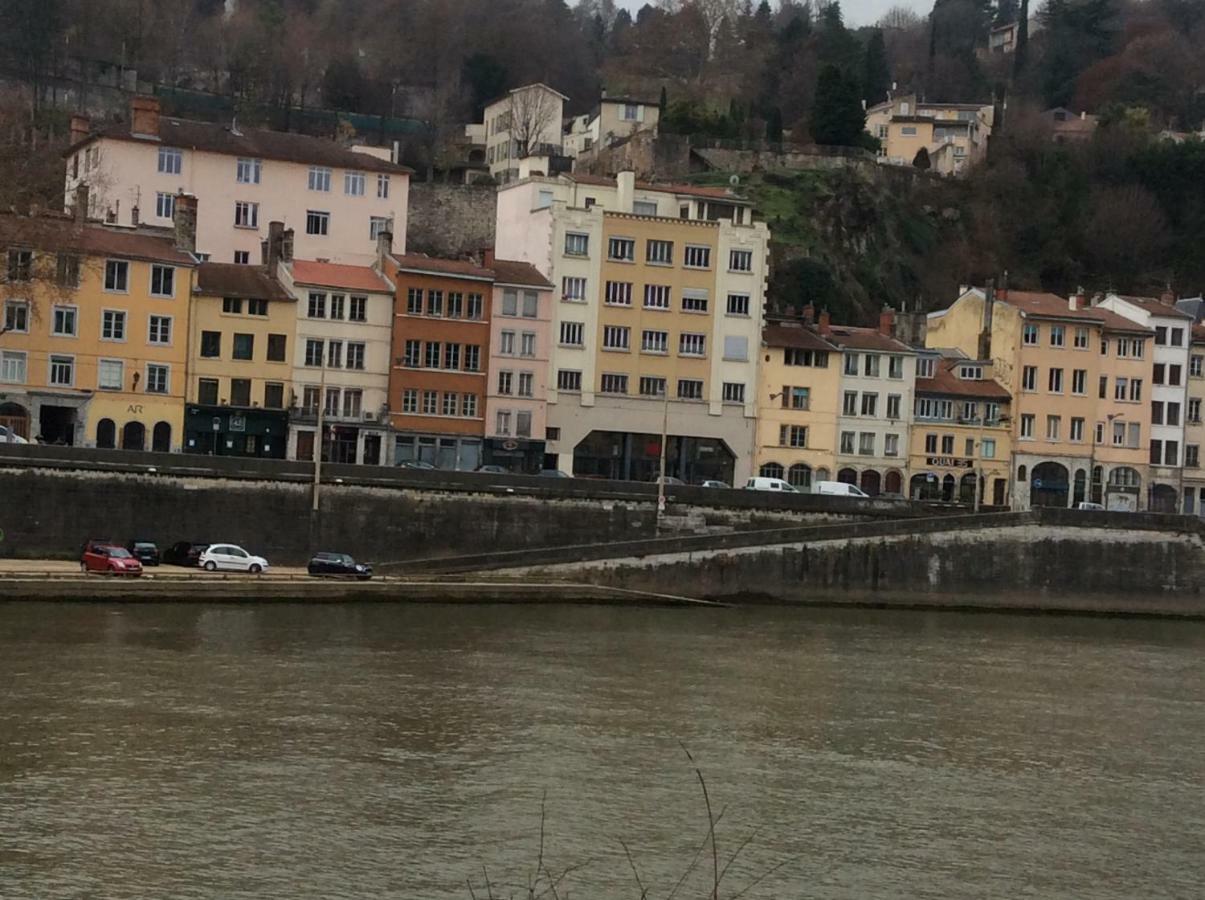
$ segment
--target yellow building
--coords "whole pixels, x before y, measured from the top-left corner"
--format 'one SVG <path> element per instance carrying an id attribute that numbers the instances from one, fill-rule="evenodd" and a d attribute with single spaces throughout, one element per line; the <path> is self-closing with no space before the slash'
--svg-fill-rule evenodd
<path id="1" fill-rule="evenodd" d="M 3 319 L 0 323 L 0 424 L 28 440 L 107 448 L 178 450 L 181 444 L 190 299 L 195 261 L 188 251 L 186 231 L 174 236 L 168 230 L 119 228 L 84 220 L 85 194 L 78 216 L 0 214 L 0 243 L 7 257 L 3 292 Z"/>
<path id="2" fill-rule="evenodd" d="M 190 356 L 185 451 L 223 455 L 286 458 L 288 431 L 288 410 L 294 403 L 292 380 L 297 301 L 274 276 L 280 249 L 275 247 L 267 264 L 258 266 L 205 262 L 199 267 L 191 317 Z"/>
<path id="3" fill-rule="evenodd" d="M 880 140 L 879 158 L 882 163 L 905 166 L 912 165 L 919 151 L 924 148 L 929 156 L 931 171 L 946 175 L 958 174 L 984 156 L 993 126 L 994 108 L 991 104 L 921 103 L 914 94 L 888 100 L 869 108 L 866 115 L 866 130 Z"/>
<path id="4" fill-rule="evenodd" d="M 1142 509 L 1150 422 L 1150 342 L 1153 332 L 1105 309 L 1087 308 L 1082 295 L 1064 299 L 1049 293 L 998 290 L 990 303 L 981 289 L 966 290 L 947 310 L 930 314 L 926 342 L 930 348 L 955 348 L 970 356 L 991 360 L 995 379 L 1012 394 L 1013 485 L 1011 491 L 1013 508 L 1025 509 L 1032 505 L 1069 506 L 1091 498 L 1116 509 Z"/>
<path id="5" fill-rule="evenodd" d="M 815 481 L 831 480 L 836 461 L 837 439 L 836 435 L 841 376 L 841 350 L 823 339 L 812 329 L 797 321 L 785 321 L 768 325 L 763 329 L 757 391 L 758 415 L 754 465 L 758 475 L 785 479 L 801 490 L 808 490 Z"/>
<path id="6" fill-rule="evenodd" d="M 1011 398 L 1008 391 L 993 379 L 992 362 L 926 352 L 918 359 L 915 393 L 915 411 L 910 452 L 911 477 L 908 496 L 912 499 L 998 506 L 1008 506 L 1011 453 Z M 979 480 L 977 496 L 976 476 Z"/>
<path id="7" fill-rule="evenodd" d="M 1192 329 L 1187 388 L 1187 402 L 1185 418 L 1185 449 L 1184 462 L 1183 513 L 1205 517 L 1205 470 L 1201 465 L 1201 447 L 1205 442 L 1205 420 L 1202 416 L 1202 403 L 1205 398 L 1205 325 L 1194 325 Z"/>

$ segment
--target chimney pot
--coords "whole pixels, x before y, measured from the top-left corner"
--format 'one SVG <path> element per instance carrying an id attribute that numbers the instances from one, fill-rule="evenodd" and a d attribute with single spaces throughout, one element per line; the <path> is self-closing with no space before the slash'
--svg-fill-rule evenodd
<path id="1" fill-rule="evenodd" d="M 282 258 L 281 254 L 283 241 L 284 225 L 283 221 L 275 220 L 269 222 L 267 245 L 266 263 L 269 267 L 270 274 L 274 274 L 278 264 Z"/>
<path id="2" fill-rule="evenodd" d="M 132 134 L 159 137 L 160 102 L 156 97 L 144 96 L 136 96 L 130 99 L 130 129 Z"/>
<path id="3" fill-rule="evenodd" d="M 76 223 L 83 224 L 87 218 L 90 200 L 90 189 L 88 183 L 79 183 L 75 190 L 75 195 L 73 213 Z"/>
<path id="4" fill-rule="evenodd" d="M 882 334 L 889 337 L 893 336 L 894 326 L 894 311 L 890 306 L 885 306 L 880 313 L 878 330 Z"/>
<path id="5" fill-rule="evenodd" d="M 173 221 L 176 248 L 192 254 L 196 251 L 197 208 L 198 201 L 196 196 L 182 192 L 175 195 Z"/>
<path id="6" fill-rule="evenodd" d="M 818 326 L 820 335 L 828 335 L 831 331 L 831 317 L 829 311 L 826 309 L 822 309 L 819 315 Z"/>
<path id="7" fill-rule="evenodd" d="M 378 263 L 383 269 L 385 257 L 392 253 L 392 247 L 393 235 L 391 230 L 384 229 L 378 232 L 377 239 L 377 259 Z"/>
<path id="8" fill-rule="evenodd" d="M 89 116 L 79 114 L 71 115 L 70 124 L 70 139 L 72 144 L 79 142 L 89 135 L 91 131 L 91 125 Z"/>
<path id="9" fill-rule="evenodd" d="M 139 206 L 136 204 L 131 207 L 131 223 L 134 227 L 138 227 L 140 223 L 140 211 Z"/>
<path id="10" fill-rule="evenodd" d="M 619 171 L 616 177 L 617 187 L 617 203 L 618 211 L 625 213 L 632 213 L 634 206 L 635 172 L 631 170 Z"/>
<path id="11" fill-rule="evenodd" d="M 802 307 L 801 314 L 802 320 L 809 325 L 814 324 L 815 320 L 815 308 L 813 304 L 809 302 Z"/>
<path id="12" fill-rule="evenodd" d="M 1172 290 L 1170 285 L 1168 285 L 1160 296 L 1160 302 L 1165 305 L 1170 306 L 1174 306 L 1177 298 L 1175 292 Z"/>
<path id="13" fill-rule="evenodd" d="M 483 250 L 483 263 L 485 268 L 492 268 L 495 262 L 496 257 L 494 248 L 490 247 Z"/>

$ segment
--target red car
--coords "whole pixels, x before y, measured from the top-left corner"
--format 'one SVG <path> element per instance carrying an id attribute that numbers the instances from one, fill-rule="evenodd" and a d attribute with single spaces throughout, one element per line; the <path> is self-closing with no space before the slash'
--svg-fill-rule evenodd
<path id="1" fill-rule="evenodd" d="M 136 577 L 141 576 L 143 571 L 141 563 L 126 548 L 108 542 L 90 541 L 85 545 L 80 564 L 82 572 L 98 572 L 103 574 Z"/>

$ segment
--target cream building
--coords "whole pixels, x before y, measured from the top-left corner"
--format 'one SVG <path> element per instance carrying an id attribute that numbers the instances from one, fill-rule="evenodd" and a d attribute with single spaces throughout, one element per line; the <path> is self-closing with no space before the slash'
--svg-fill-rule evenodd
<path id="1" fill-rule="evenodd" d="M 1185 450 L 1183 500 L 1182 513 L 1205 517 L 1205 471 L 1201 465 L 1201 448 L 1205 441 L 1205 420 L 1202 416 L 1202 403 L 1205 399 L 1205 325 L 1191 325 L 1191 338 L 1187 385 L 1187 403 L 1185 417 Z"/>
<path id="2" fill-rule="evenodd" d="M 500 183 L 511 182 L 520 176 L 520 160 L 531 157 L 544 159 L 564 154 L 562 130 L 564 104 L 569 98 L 544 84 L 536 83 L 516 88 L 487 105 L 484 110 L 486 161 L 491 175 Z M 480 138 L 479 125 L 468 125 L 465 135 Z M 541 170 L 547 172 L 546 164 Z"/>
<path id="3" fill-rule="evenodd" d="M 668 420 L 667 473 L 693 482 L 708 478 L 743 481 L 752 470 L 755 420 L 756 355 L 761 340 L 769 233 L 764 223 L 754 223 L 748 202 L 723 189 L 637 183 L 629 171 L 614 180 L 582 176 L 527 177 L 498 191 L 497 252 L 499 256 L 533 263 L 560 291 L 554 316 L 547 438 L 548 459 L 564 472 L 640 480 L 656 476 L 662 426 Z"/>
<path id="4" fill-rule="evenodd" d="M 910 166 L 922 147 L 929 153 L 931 171 L 945 175 L 957 175 L 984 157 L 993 126 L 995 108 L 991 105 L 920 102 L 914 94 L 888 100 L 867 109 L 865 130 L 880 140 L 879 161 L 891 165 Z"/>
<path id="5" fill-rule="evenodd" d="M 331 140 L 237 125 L 198 122 L 161 115 L 157 98 L 134 97 L 127 122 L 95 128 L 86 117 L 72 117 L 72 143 L 66 152 L 66 191 L 69 198 L 81 182 L 91 187 L 91 214 L 121 224 L 145 223 L 170 225 L 175 195 L 184 191 L 200 199 L 196 250 L 205 260 L 228 263 L 257 263 L 269 221 L 281 221 L 295 232 L 297 257 L 371 266 L 376 256 L 376 235 L 383 230 L 395 234 L 397 252 L 404 252 L 410 169 L 390 161 L 388 151 L 364 147 L 347 148 Z"/>
<path id="6" fill-rule="evenodd" d="M 591 113 L 573 117 L 567 121 L 564 142 L 566 155 L 581 159 L 592 158 L 594 154 L 639 132 L 657 133 L 660 115 L 659 102 L 625 97 L 608 97 L 604 89 L 598 105 Z"/>

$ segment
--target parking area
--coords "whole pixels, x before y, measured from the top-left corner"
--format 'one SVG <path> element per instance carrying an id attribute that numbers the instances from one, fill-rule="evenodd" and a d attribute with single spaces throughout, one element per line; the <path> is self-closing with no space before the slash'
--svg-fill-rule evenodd
<path id="1" fill-rule="evenodd" d="M 225 571 L 212 573 L 196 568 L 171 565 L 146 566 L 143 577 L 200 578 L 219 579 L 242 578 L 270 578 L 284 576 L 306 576 L 306 567 L 272 566 L 266 575 L 255 576 L 245 573 Z M 80 571 L 79 561 L 66 560 L 0 559 L 0 576 L 22 574 L 20 575 L 42 574 L 50 576 L 78 575 Z M 94 575 L 98 578 L 106 577 L 99 574 Z"/>

